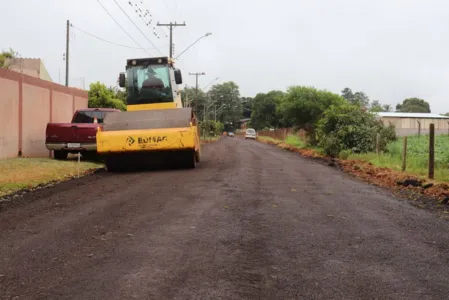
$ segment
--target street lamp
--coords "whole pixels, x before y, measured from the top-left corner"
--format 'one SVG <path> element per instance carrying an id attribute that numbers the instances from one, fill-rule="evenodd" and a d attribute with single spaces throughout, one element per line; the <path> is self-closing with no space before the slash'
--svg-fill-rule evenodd
<path id="1" fill-rule="evenodd" d="M 209 105 L 205 104 L 204 107 L 203 117 L 203 121 L 205 121 L 207 116 L 209 107 L 210 107 L 216 102 L 219 100 L 223 99 L 224 97 L 223 95 L 221 96 L 216 99 L 211 103 Z M 210 96 L 209 97 L 210 99 Z"/>
<path id="2" fill-rule="evenodd" d="M 218 78 L 220 77 L 217 77 L 215 78 L 208 83 L 203 89 L 204 92 L 208 86 L 209 87 L 213 82 L 214 82 L 220 79 Z"/>
<path id="3" fill-rule="evenodd" d="M 185 52 L 189 49 L 200 40 L 205 37 L 209 36 L 213 33 L 209 32 L 199 38 L 183 51 L 174 59 L 177 59 Z"/>
<path id="4" fill-rule="evenodd" d="M 217 109 L 217 108 L 216 104 L 214 107 L 215 109 L 214 116 L 214 120 L 217 121 L 217 114 L 221 112 L 225 107 L 226 109 L 226 104 L 224 104 Z"/>

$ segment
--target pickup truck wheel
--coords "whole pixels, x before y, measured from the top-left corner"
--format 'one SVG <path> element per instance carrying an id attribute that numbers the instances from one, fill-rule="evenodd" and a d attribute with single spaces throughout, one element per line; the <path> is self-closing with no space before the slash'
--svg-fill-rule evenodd
<path id="1" fill-rule="evenodd" d="M 58 160 L 63 160 L 67 159 L 68 155 L 68 152 L 59 150 L 55 150 L 54 153 L 54 158 Z"/>

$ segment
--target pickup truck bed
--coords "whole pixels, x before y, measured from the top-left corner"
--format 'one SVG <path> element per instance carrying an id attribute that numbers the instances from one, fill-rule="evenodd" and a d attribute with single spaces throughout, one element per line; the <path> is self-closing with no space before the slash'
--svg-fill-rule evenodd
<path id="1" fill-rule="evenodd" d="M 76 153 L 80 152 L 86 158 L 93 158 L 96 154 L 97 147 L 96 144 L 96 135 L 98 128 L 103 122 L 104 117 L 107 112 L 115 112 L 120 110 L 105 108 L 94 108 L 92 109 L 85 109 L 77 110 L 73 116 L 71 123 L 48 123 L 46 129 L 46 146 L 48 150 L 53 150 L 55 160 L 56 159 L 66 159 L 69 153 Z"/>

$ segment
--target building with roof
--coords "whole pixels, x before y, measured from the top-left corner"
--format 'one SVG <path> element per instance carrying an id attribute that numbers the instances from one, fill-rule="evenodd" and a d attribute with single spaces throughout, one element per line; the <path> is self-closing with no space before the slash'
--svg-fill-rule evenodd
<path id="1" fill-rule="evenodd" d="M 238 122 L 238 125 L 239 129 L 246 129 L 247 127 L 248 122 L 252 119 L 250 118 L 242 118 L 244 119 L 240 119 Z"/>
<path id="2" fill-rule="evenodd" d="M 47 70 L 44 65 L 42 60 L 38 58 L 14 58 L 12 59 L 8 59 L 6 62 L 8 69 L 13 71 L 38 78 L 44 80 L 52 82 L 52 80 Z"/>
<path id="3" fill-rule="evenodd" d="M 395 126 L 397 136 L 406 136 L 415 135 L 421 132 L 421 134 L 428 134 L 430 125 L 432 122 L 435 126 L 435 134 L 449 134 L 449 117 L 437 114 L 431 113 L 413 113 L 391 112 L 380 112 L 376 114 L 376 118 L 380 120 L 385 125 L 391 124 Z"/>

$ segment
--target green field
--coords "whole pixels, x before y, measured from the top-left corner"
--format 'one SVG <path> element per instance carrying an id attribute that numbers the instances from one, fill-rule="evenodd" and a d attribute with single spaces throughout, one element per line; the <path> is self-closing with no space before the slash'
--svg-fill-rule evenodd
<path id="1" fill-rule="evenodd" d="M 406 172 L 422 176 L 427 176 L 428 172 L 429 136 L 409 136 L 407 139 L 407 165 Z M 398 140 L 389 144 L 386 152 L 380 155 L 376 155 L 375 153 L 361 154 L 354 154 L 350 155 L 349 159 L 359 159 L 371 162 L 375 165 L 382 167 L 386 167 L 391 169 L 400 171 L 402 164 L 402 156 L 403 138 L 398 138 Z M 443 181 L 449 181 L 449 136 L 445 135 L 440 135 L 435 137 L 435 179 Z"/>

